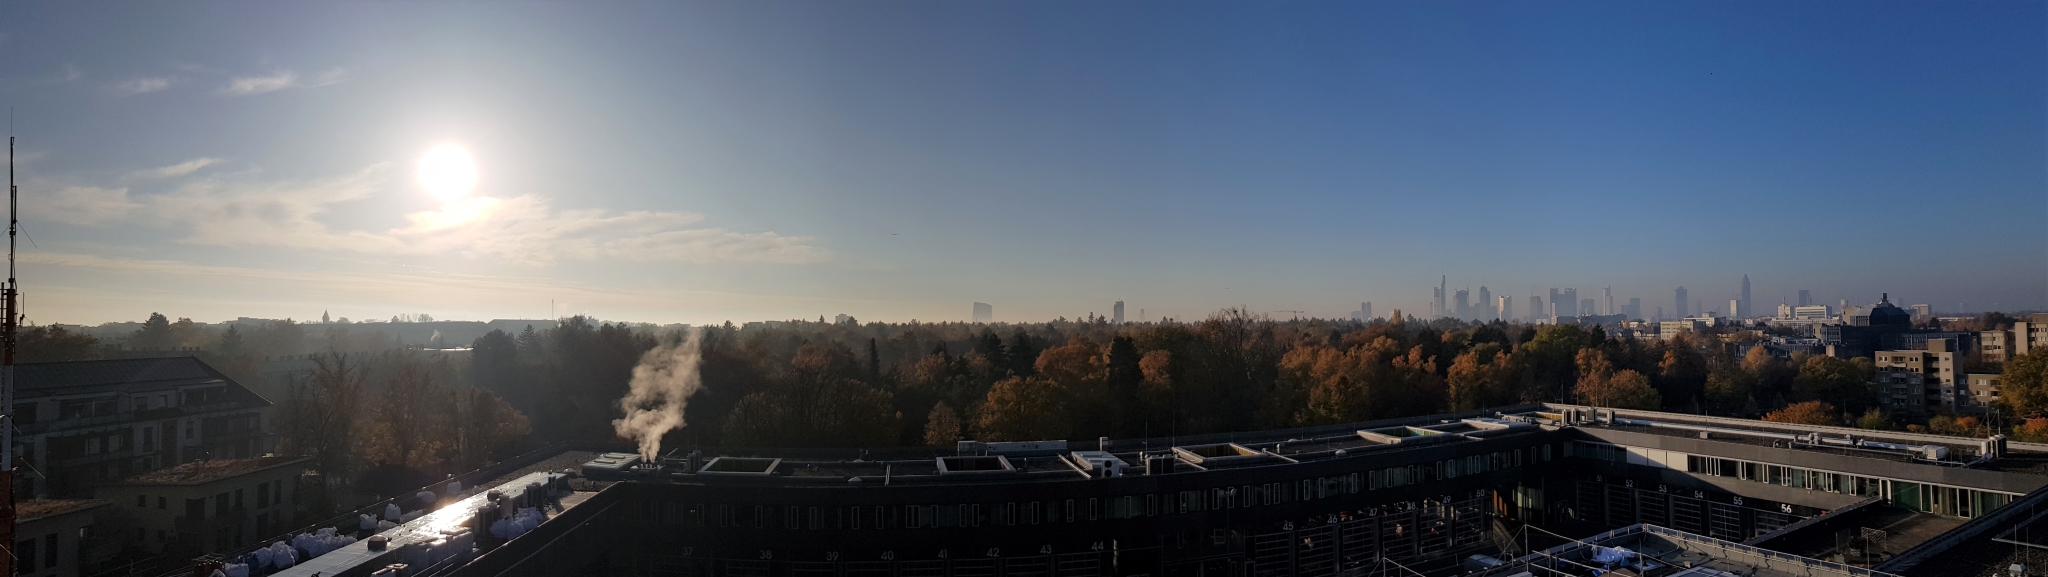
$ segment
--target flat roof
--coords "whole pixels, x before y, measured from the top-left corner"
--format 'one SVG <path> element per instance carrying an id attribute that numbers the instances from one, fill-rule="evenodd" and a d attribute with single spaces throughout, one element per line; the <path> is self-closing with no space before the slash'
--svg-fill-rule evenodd
<path id="1" fill-rule="evenodd" d="M 198 485 L 274 468 L 310 462 L 310 457 L 283 457 L 272 456 L 246 459 L 220 459 L 187 463 L 168 468 L 142 473 L 114 483 L 114 485 Z"/>
<path id="2" fill-rule="evenodd" d="M 53 517 L 87 510 L 112 503 L 108 500 L 88 499 L 37 499 L 16 503 L 16 522 L 26 522 L 48 517 Z"/>

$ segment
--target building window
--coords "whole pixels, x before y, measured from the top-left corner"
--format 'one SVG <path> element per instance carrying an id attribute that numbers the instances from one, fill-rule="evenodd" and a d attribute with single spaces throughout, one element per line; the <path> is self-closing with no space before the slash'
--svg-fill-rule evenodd
<path id="1" fill-rule="evenodd" d="M 16 550 L 19 554 L 18 559 L 22 567 L 35 567 L 37 558 L 37 544 L 35 539 L 31 538 L 26 540 L 19 541 L 16 546 Z"/>
<path id="2" fill-rule="evenodd" d="M 137 495 L 137 508 L 147 508 L 147 499 L 146 495 Z"/>

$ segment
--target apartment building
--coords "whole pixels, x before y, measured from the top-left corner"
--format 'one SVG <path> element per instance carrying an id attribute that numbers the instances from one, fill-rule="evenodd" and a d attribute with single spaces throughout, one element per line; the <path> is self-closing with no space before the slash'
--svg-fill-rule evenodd
<path id="1" fill-rule="evenodd" d="M 1948 339 L 1927 340 L 1927 350 L 1892 350 L 1880 351 L 1875 354 L 1877 377 L 1885 403 L 1894 409 L 1916 413 L 1928 413 L 1943 407 L 1955 408 L 1957 403 L 1957 387 L 1959 376 L 1955 341 Z"/>
<path id="2" fill-rule="evenodd" d="M 26 466 L 16 484 L 17 498 L 84 496 L 97 484 L 112 482 L 142 473 L 201 459 L 246 458 L 261 456 L 273 449 L 274 436 L 266 430 L 273 403 L 190 356 L 24 364 L 17 367 L 17 391 L 13 408 L 17 425 L 14 450 Z"/>
<path id="3" fill-rule="evenodd" d="M 292 528 L 293 508 L 298 498 L 297 479 L 312 459 L 299 457 L 264 457 L 258 458 L 199 461 L 137 475 L 113 484 L 95 487 L 94 496 L 111 502 L 113 507 L 127 509 L 136 522 L 137 540 L 148 552 L 157 553 L 170 549 L 195 555 L 229 550 Z"/>

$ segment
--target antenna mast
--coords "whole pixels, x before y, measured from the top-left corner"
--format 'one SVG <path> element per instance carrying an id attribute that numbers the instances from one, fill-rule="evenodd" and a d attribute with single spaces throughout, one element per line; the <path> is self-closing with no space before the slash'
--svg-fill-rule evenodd
<path id="1" fill-rule="evenodd" d="M 17 282 L 15 276 L 15 239 L 18 229 L 18 189 L 15 183 L 14 156 L 15 138 L 9 135 L 9 178 L 8 274 L 4 285 L 0 286 L 0 312 L 5 314 L 4 320 L 0 320 L 0 492 L 5 492 L 0 497 L 0 544 L 13 545 L 16 515 L 14 481 L 14 465 L 12 457 L 14 424 L 13 404 L 15 388 L 15 362 L 18 326 L 21 317 Z M 0 561 L 0 567 L 9 575 L 14 574 L 15 557 L 11 552 Z"/>

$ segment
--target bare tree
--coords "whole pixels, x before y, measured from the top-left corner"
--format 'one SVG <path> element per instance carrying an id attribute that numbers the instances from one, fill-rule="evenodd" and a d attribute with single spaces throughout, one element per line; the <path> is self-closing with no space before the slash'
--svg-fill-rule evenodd
<path id="1" fill-rule="evenodd" d="M 314 458 L 315 467 L 325 478 L 345 480 L 354 454 L 357 419 L 363 390 L 362 366 L 341 352 L 314 357 L 315 368 L 309 375 L 291 384 L 283 411 L 285 451 Z"/>

